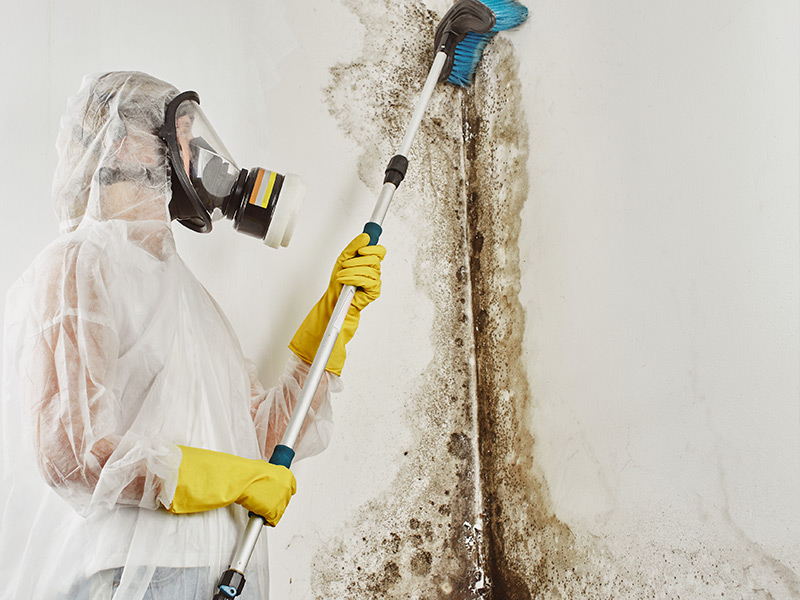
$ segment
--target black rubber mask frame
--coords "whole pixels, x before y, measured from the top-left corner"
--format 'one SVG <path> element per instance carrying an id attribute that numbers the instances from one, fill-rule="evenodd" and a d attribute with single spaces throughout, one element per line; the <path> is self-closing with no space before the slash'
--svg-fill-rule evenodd
<path id="1" fill-rule="evenodd" d="M 182 164 L 175 125 L 177 120 L 177 110 L 183 101 L 190 100 L 200 104 L 199 95 L 193 91 L 187 91 L 178 95 L 167 105 L 164 123 L 159 132 L 159 137 L 166 143 L 171 175 L 172 198 L 169 204 L 170 216 L 188 228 L 200 233 L 209 233 L 212 229 L 211 211 L 214 207 L 207 207 L 195 190 Z"/>

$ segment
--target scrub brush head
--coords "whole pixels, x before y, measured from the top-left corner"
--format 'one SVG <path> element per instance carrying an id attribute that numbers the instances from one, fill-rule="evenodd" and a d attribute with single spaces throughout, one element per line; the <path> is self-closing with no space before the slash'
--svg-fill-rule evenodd
<path id="1" fill-rule="evenodd" d="M 528 9 L 515 0 L 458 0 L 445 15 L 437 28 L 435 40 L 437 51 L 444 51 L 448 57 L 439 80 L 465 87 L 470 85 L 484 49 L 497 32 L 515 27 L 524 22 L 528 15 Z"/>

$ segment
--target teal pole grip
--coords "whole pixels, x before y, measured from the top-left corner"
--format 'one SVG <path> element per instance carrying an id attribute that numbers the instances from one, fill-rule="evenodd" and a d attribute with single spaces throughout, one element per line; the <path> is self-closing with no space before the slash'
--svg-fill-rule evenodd
<path id="1" fill-rule="evenodd" d="M 363 232 L 368 234 L 370 237 L 370 245 L 377 245 L 379 239 L 382 232 L 382 227 L 378 224 L 374 222 L 369 222 L 365 224 Z"/>
<path id="2" fill-rule="evenodd" d="M 279 444 L 275 446 L 272 456 L 268 459 L 270 464 L 279 465 L 290 469 L 295 453 L 293 449 L 284 445 Z"/>

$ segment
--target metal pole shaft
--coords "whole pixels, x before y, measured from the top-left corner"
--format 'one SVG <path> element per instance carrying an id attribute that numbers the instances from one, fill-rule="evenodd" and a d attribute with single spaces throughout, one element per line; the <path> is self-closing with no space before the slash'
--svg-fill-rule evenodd
<path id="1" fill-rule="evenodd" d="M 384 184 L 378 198 L 372 214 L 369 221 L 382 225 L 390 204 L 393 198 L 394 193 L 396 189 L 395 185 L 389 182 Z"/>
<path id="2" fill-rule="evenodd" d="M 293 448 L 297 441 L 305 419 L 342 327 L 356 290 L 353 286 L 345 285 L 342 289 L 327 326 L 321 342 L 310 368 L 299 397 L 281 441 L 282 445 Z M 370 220 L 381 226 L 387 212 L 396 188 L 392 183 L 386 183 L 381 190 Z"/>
<path id="3" fill-rule="evenodd" d="M 247 566 L 254 550 L 259 535 L 265 522 L 259 517 L 251 517 L 242 535 L 230 564 L 230 568 L 243 574 Z"/>
<path id="4" fill-rule="evenodd" d="M 406 131 L 405 135 L 399 149 L 398 154 L 402 155 L 407 157 L 414 139 L 421 123 L 447 58 L 447 54 L 441 51 L 436 54 L 435 59 L 422 90 L 421 95 Z"/>

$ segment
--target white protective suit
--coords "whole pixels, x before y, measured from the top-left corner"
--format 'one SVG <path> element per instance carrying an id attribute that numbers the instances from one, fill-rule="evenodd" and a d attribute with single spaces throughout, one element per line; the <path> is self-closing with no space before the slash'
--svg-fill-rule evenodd
<path id="1" fill-rule="evenodd" d="M 105 598 L 141 600 L 149 586 L 172 568 L 199 567 L 200 581 L 185 598 L 212 598 L 217 579 L 227 566 L 248 514 L 240 505 L 189 515 L 175 515 L 166 511 L 174 494 L 181 454 L 176 444 L 212 449 L 249 458 L 268 458 L 281 437 L 307 371 L 307 364 L 293 359 L 276 387 L 265 392 L 222 311 L 176 253 L 169 217 L 170 179 L 164 145 L 157 135 L 166 105 L 179 90 L 144 73 L 112 73 L 86 78 L 78 94 L 69 100 L 57 142 L 59 161 L 52 189 L 63 234 L 45 249 L 8 293 L 5 336 L 0 563 L 0 597 L 7 599 Z M 330 390 L 339 384 L 336 376 L 325 374 L 297 449 L 298 458 L 315 454 L 326 446 L 331 430 Z M 261 536 L 247 575 L 245 598 L 267 598 L 267 536 Z"/>

